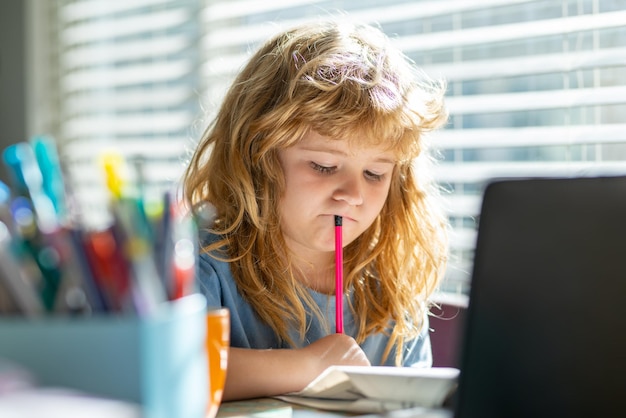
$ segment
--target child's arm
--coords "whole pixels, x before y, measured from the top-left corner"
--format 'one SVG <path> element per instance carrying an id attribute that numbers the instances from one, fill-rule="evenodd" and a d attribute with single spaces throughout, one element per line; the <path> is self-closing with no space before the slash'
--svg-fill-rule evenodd
<path id="1" fill-rule="evenodd" d="M 324 370 L 331 365 L 358 365 L 369 366 L 370 363 L 365 354 L 353 338 L 343 334 L 331 334 L 301 349 L 282 349 L 266 350 L 235 348 L 230 347 L 228 363 L 228 368 L 223 401 L 280 395 L 301 390 Z"/>

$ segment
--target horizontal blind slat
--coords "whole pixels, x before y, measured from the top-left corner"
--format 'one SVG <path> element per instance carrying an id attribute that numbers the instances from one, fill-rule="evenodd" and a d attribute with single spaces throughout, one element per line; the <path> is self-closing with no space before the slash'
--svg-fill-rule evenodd
<path id="1" fill-rule="evenodd" d="M 152 111 L 159 109 L 168 109 L 175 108 L 181 105 L 192 97 L 191 93 L 188 88 L 180 86 L 174 86 L 170 88 L 165 87 L 143 88 L 145 89 L 133 88 L 125 89 L 119 92 L 103 92 L 96 94 L 85 96 L 84 94 L 68 95 L 65 102 L 65 108 L 68 115 L 104 113 L 103 112 L 114 110 L 118 112 L 122 111 L 131 113 L 148 109 Z"/>
<path id="2" fill-rule="evenodd" d="M 518 58 L 514 57 L 508 57 L 504 59 L 496 59 L 473 61 L 464 61 L 440 65 L 425 65 L 424 69 L 430 74 L 444 77 L 449 82 L 457 81 L 490 79 L 549 73 L 561 73 L 596 68 L 616 66 L 626 66 L 626 47 L 594 50 L 576 51 L 570 51 L 552 54 L 544 54 Z"/>
<path id="3" fill-rule="evenodd" d="M 194 115 L 189 112 L 182 110 L 175 111 L 114 115 L 98 115 L 81 117 L 69 119 L 64 125 L 64 136 L 67 138 L 86 137 L 102 137 L 103 135 L 116 136 L 121 136 L 141 134 L 152 134 L 165 133 L 175 131 L 182 131 L 188 129 L 192 124 Z"/>
<path id="4" fill-rule="evenodd" d="M 626 10 L 599 14 L 591 14 L 553 19 L 548 19 L 519 23 L 503 24 L 467 29 L 416 35 L 403 37 L 396 40 L 396 45 L 406 51 L 431 51 L 436 49 L 440 50 L 473 45 L 489 44 L 508 41 L 523 40 L 597 29 L 623 27 L 626 20 Z"/>
<path id="5" fill-rule="evenodd" d="M 192 70 L 191 64 L 185 60 L 179 60 L 175 61 L 165 61 L 139 65 L 133 65 L 126 68 L 113 69 L 105 68 L 92 68 L 84 70 L 72 72 L 64 76 L 61 80 L 61 85 L 67 94 L 77 90 L 94 90 L 119 86 L 129 86 L 140 84 L 164 82 L 179 79 Z"/>
<path id="6" fill-rule="evenodd" d="M 481 148 L 531 147 L 536 146 L 613 143 L 626 143 L 626 123 L 622 124 L 582 125 L 506 128 L 460 129 L 453 130 L 449 129 L 436 132 L 431 135 L 431 141 L 434 147 L 440 150 L 446 149 Z"/>
<path id="7" fill-rule="evenodd" d="M 108 20 L 87 22 L 70 26 L 63 30 L 61 34 L 62 43 L 65 48 L 72 46 L 90 42 L 101 42 L 125 36 L 138 35 L 158 31 L 164 31 L 183 24 L 192 18 L 191 14 L 183 9 L 173 10 L 159 11 L 127 17 Z"/>
<path id="8" fill-rule="evenodd" d="M 96 17 L 100 18 L 112 14 L 122 12 L 126 12 L 147 7 L 162 5 L 167 3 L 171 0 L 142 0 L 122 1 L 100 0 L 76 1 L 66 5 L 61 9 L 61 16 L 64 21 L 77 21 Z"/>
<path id="9" fill-rule="evenodd" d="M 534 110 L 541 109 L 568 108 L 579 106 L 616 104 L 626 104 L 626 86 L 603 87 L 539 91 L 528 91 L 515 93 L 474 95 L 449 97 L 446 102 L 451 114 L 469 114 L 492 113 Z"/>
<path id="10" fill-rule="evenodd" d="M 449 163 L 443 163 L 438 165 L 435 170 L 435 179 L 441 183 L 477 183 L 481 184 L 492 179 L 540 176 L 555 177 L 587 176 L 604 175 L 626 175 L 626 163 L 622 161 L 606 161 L 590 162 L 582 161 L 560 162 L 520 161 L 509 161 L 505 162 L 465 162 L 461 164 Z"/>
<path id="11" fill-rule="evenodd" d="M 105 64 L 110 65 L 127 61 L 135 61 L 148 58 L 165 57 L 178 53 L 192 46 L 193 39 L 188 36 L 182 35 L 157 36 L 146 39 L 131 41 L 116 45 L 111 44 L 97 45 L 92 44 L 82 47 L 73 48 L 64 54 L 63 70 L 66 71 L 79 67 L 85 67 L 103 65 Z"/>

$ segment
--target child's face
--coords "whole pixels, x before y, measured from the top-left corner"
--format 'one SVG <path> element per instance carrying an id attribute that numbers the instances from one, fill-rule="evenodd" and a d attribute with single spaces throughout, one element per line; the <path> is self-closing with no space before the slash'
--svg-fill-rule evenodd
<path id="1" fill-rule="evenodd" d="M 334 252 L 334 215 L 343 215 L 343 242 L 344 246 L 350 243 L 368 228 L 380 213 L 388 195 L 395 162 L 393 153 L 380 147 L 364 146 L 343 140 L 334 140 L 311 131 L 296 145 L 280 151 L 279 155 L 286 182 L 285 192 L 279 204 L 282 231 L 289 248 L 296 253 L 305 257 L 312 252 Z"/>

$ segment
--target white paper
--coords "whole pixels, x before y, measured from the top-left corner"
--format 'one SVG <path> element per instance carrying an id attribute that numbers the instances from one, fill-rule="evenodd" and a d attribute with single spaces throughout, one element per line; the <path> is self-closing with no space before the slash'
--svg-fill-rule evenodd
<path id="1" fill-rule="evenodd" d="M 372 367 L 362 366 L 331 366 L 300 392 L 290 393 L 277 398 L 288 402 L 323 409 L 342 411 L 374 413 L 418 407 L 433 408 L 441 406 L 456 386 L 459 370 L 454 368 L 419 368 L 376 366 Z"/>

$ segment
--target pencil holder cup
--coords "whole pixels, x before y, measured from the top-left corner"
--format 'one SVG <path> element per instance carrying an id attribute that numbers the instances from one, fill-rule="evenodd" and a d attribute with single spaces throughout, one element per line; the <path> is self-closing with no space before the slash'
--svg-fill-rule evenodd
<path id="1" fill-rule="evenodd" d="M 87 393 L 140 404 L 144 418 L 170 418 L 174 417 L 201 418 L 205 416 L 208 399 L 207 355 L 205 347 L 206 335 L 206 299 L 201 294 L 193 294 L 162 305 L 155 314 L 148 317 L 114 316 L 97 316 L 86 318 L 45 317 L 40 319 L 0 318 L 0 357 L 16 363 L 31 372 L 39 385 L 77 389 Z"/>

